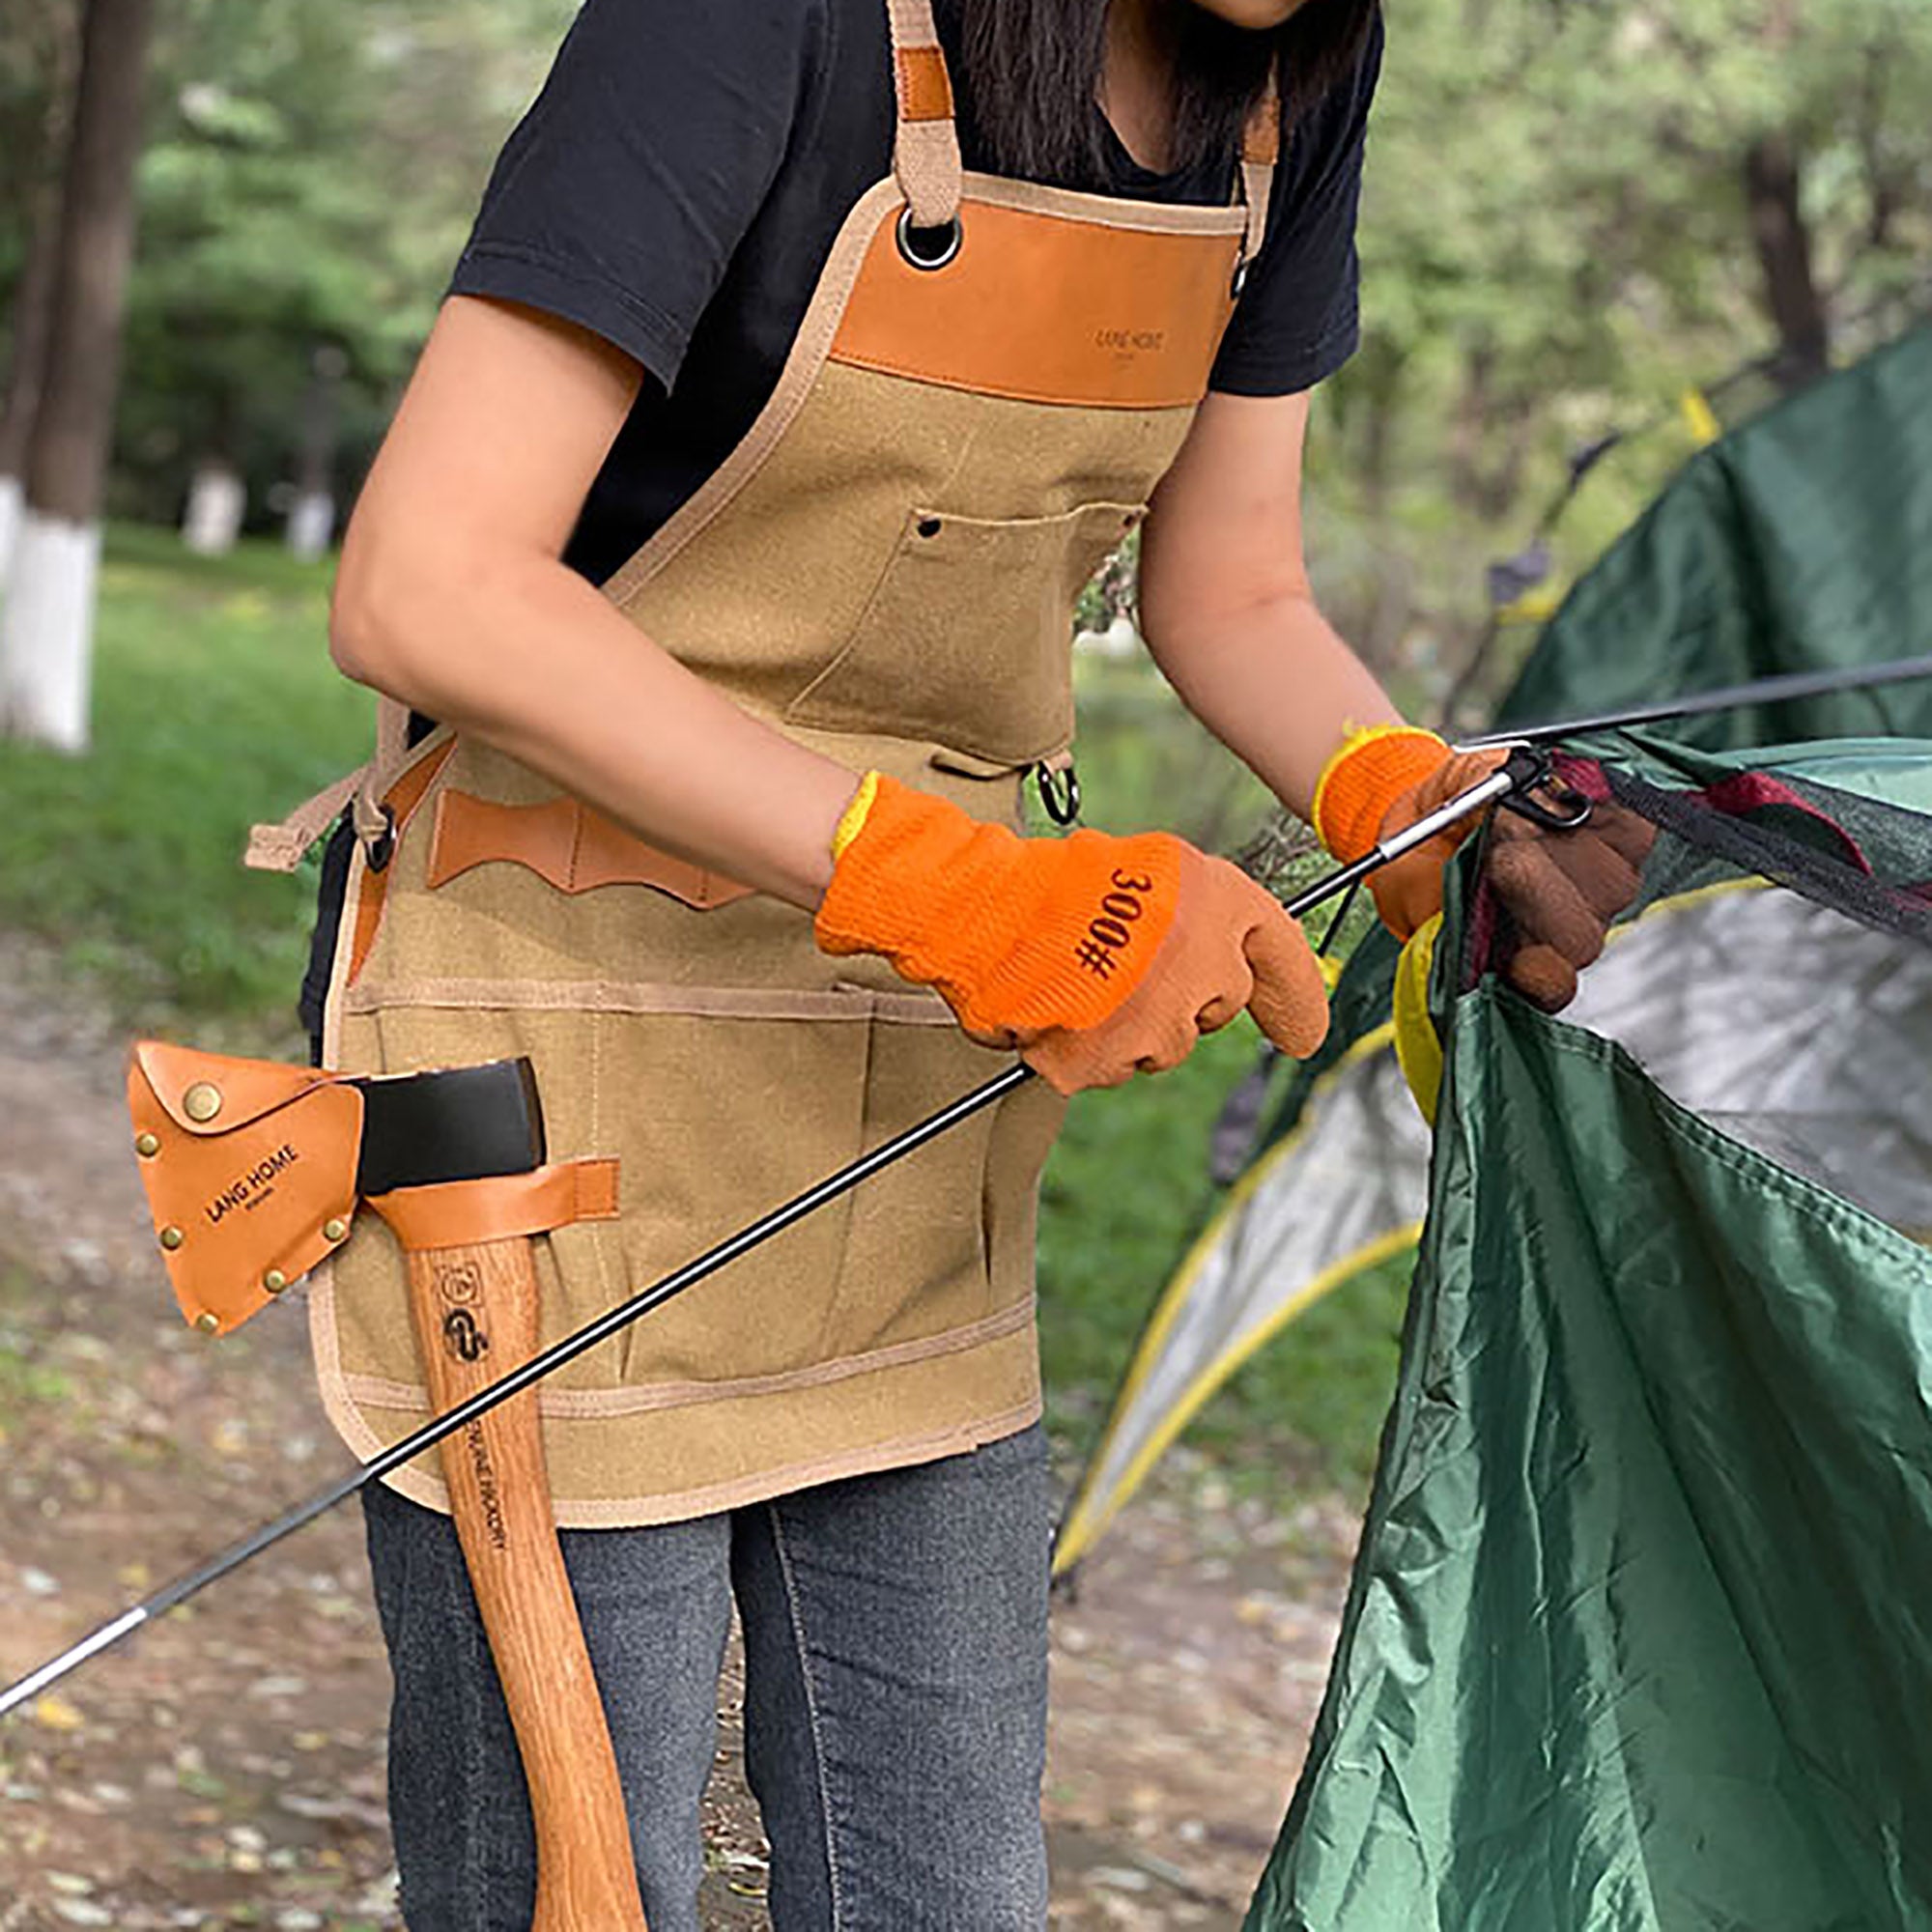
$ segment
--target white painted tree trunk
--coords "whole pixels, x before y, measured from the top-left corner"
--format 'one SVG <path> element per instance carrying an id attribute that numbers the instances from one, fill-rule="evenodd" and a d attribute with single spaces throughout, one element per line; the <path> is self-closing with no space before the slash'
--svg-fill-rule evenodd
<path id="1" fill-rule="evenodd" d="M 326 492 L 305 492 L 297 497 L 286 526 L 287 548 L 303 562 L 318 562 L 327 553 L 333 538 L 335 511 L 332 496 Z"/>
<path id="2" fill-rule="evenodd" d="M 0 722 L 7 733 L 77 754 L 88 750 L 89 696 L 95 600 L 101 538 L 99 523 L 76 524 L 28 508 L 22 519 L 15 544 L 8 597 L 0 614 Z"/>
<path id="3" fill-rule="evenodd" d="M 24 490 L 19 476 L 0 474 L 0 591 L 4 591 L 9 580 L 11 564 L 23 510 Z"/>
<path id="4" fill-rule="evenodd" d="M 231 554 L 239 536 L 245 511 L 246 490 L 242 478 L 224 463 L 205 462 L 197 466 L 192 478 L 183 525 L 183 539 L 186 548 L 199 555 L 219 556 Z"/>

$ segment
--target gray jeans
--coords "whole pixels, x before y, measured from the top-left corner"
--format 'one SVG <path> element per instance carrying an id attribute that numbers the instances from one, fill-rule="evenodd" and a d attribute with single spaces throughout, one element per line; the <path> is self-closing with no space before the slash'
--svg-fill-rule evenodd
<path id="1" fill-rule="evenodd" d="M 698 1804 L 716 1750 L 716 1687 L 735 1594 L 746 1641 L 746 1761 L 772 1850 L 770 1908 L 777 1932 L 1033 1932 L 1046 1923 L 1046 1868 L 1038 1805 L 1045 1739 L 1048 1499 L 1043 1435 L 1037 1426 L 967 1456 L 822 1486 L 715 1517 L 642 1530 L 564 1531 L 562 1542 L 625 1786 L 639 1883 L 652 1932 L 696 1932 L 702 1854 Z M 409 1932 L 527 1932 L 534 1907 L 534 1849 L 526 1785 L 459 1548 L 448 1520 L 373 1485 L 363 1495 L 376 1595 L 395 1678 L 388 1773 L 391 1813 Z"/>

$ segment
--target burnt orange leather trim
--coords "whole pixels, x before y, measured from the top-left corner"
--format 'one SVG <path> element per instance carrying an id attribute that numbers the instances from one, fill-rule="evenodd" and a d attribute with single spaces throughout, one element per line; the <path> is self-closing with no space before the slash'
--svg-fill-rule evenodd
<path id="1" fill-rule="evenodd" d="M 296 1096 L 250 1117 L 202 1123 L 177 1120 L 171 1102 L 150 1081 L 141 1052 L 130 1061 L 128 1088 L 129 1113 L 141 1153 L 138 1167 L 172 1286 L 185 1320 L 213 1334 L 226 1334 L 274 1297 L 270 1274 L 285 1288 L 299 1279 L 341 1243 L 354 1213 L 364 1110 L 362 1093 L 325 1074 L 299 1081 Z M 161 1049 L 170 1090 L 181 1061 L 194 1060 L 206 1069 L 215 1058 Z M 278 1069 L 257 1066 L 261 1082 Z"/>
<path id="2" fill-rule="evenodd" d="M 132 1049 L 134 1071 L 144 1080 L 175 1129 L 203 1138 L 224 1135 L 300 1096 L 315 1086 L 327 1084 L 337 1076 L 314 1069 L 235 1058 L 157 1041 L 140 1041 Z M 215 1110 L 200 1120 L 190 1116 L 185 1097 L 195 1089 L 205 1090 L 196 1099 L 204 1111 L 212 1098 Z"/>
<path id="3" fill-rule="evenodd" d="M 355 930 L 347 979 L 352 983 L 359 974 L 373 948 L 386 898 L 388 870 L 367 872 L 357 898 Z M 396 837 L 400 836 L 456 745 L 453 738 L 404 774 L 382 799 L 394 814 Z"/>
<path id="4" fill-rule="evenodd" d="M 969 199 L 962 210 L 963 242 L 957 258 L 944 270 L 923 271 L 903 260 L 895 238 L 895 214 L 876 230 L 831 350 L 831 360 L 982 394 L 1073 406 L 1146 410 L 1191 406 L 1201 401 L 1233 303 L 1231 285 L 1240 237 L 1121 229 Z"/>
<path id="5" fill-rule="evenodd" d="M 561 796 L 537 806 L 504 806 L 457 790 L 445 790 L 439 798 L 428 873 L 429 888 L 438 889 L 476 867 L 497 861 L 520 864 L 564 894 L 575 895 L 611 885 L 642 885 L 659 890 L 696 909 L 708 909 L 749 895 L 750 889 L 657 850 L 575 799 Z"/>
<path id="6" fill-rule="evenodd" d="M 952 118 L 954 110 L 953 95 L 944 55 L 938 47 L 902 47 L 896 51 L 900 119 L 913 122 L 944 121 Z"/>
<path id="7" fill-rule="evenodd" d="M 546 1233 L 584 1220 L 614 1218 L 617 1212 L 617 1163 L 613 1160 L 584 1160 L 537 1168 L 526 1174 L 399 1189 L 367 1198 L 367 1205 L 382 1216 L 408 1252 L 473 1246 Z"/>

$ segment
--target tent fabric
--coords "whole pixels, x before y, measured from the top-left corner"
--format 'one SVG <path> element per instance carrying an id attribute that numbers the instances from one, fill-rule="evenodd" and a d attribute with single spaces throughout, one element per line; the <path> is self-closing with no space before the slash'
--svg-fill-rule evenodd
<path id="1" fill-rule="evenodd" d="M 1644 874 L 1656 898 L 1560 1020 L 1536 1012 L 1485 974 L 1480 857 L 1462 867 L 1434 993 L 1448 1058 L 1424 1238 L 1392 1412 L 1327 1695 L 1283 1835 L 1249 1913 L 1248 1932 L 1844 1932 L 1932 1924 L 1932 1841 L 1915 1827 L 1932 1801 L 1932 1736 L 1901 1719 L 1932 1696 L 1932 1256 L 1900 1229 L 1924 1225 L 1932 1059 L 1932 935 L 1915 929 L 1932 854 L 1932 744 L 1817 748 L 1779 764 L 1656 754 L 1618 793 L 1629 800 L 1671 776 L 1679 804 Z M 1796 868 L 1810 897 L 1750 883 L 1716 819 L 1812 855 Z M 1646 1061 L 1616 1037 L 1656 1036 Z"/>
<path id="2" fill-rule="evenodd" d="M 1924 327 L 1776 407 L 1692 458 L 1643 517 L 1574 589 L 1543 637 L 1496 723 L 1525 724 L 1711 689 L 1782 671 L 1889 661 L 1932 650 L 1932 327 Z M 1249 1165 L 1166 1288 L 1064 1524 L 1055 1562 L 1064 1573 L 1088 1549 L 1157 1455 L 1236 1366 L 1307 1306 L 1398 1251 L 1423 1213 L 1427 1140 L 1406 1115 L 1386 1032 L 1400 948 L 1378 928 L 1355 951 L 1336 993 L 1329 1040 L 1317 1060 L 1289 1073 L 1282 1099 Z M 1706 751 L 1879 730 L 1932 738 L 1932 680 L 1655 726 L 1654 735 Z M 1907 784 L 1912 754 L 1884 753 L 1870 738 L 1833 755 Z M 1353 1205 L 1329 1198 L 1346 1167 L 1329 1151 L 1345 1145 Z M 1620 740 L 1611 755 L 1643 758 Z"/>

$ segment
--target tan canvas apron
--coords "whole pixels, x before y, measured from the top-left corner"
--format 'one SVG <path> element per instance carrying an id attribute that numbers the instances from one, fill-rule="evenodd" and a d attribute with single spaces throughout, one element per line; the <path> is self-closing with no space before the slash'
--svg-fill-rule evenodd
<path id="1" fill-rule="evenodd" d="M 1262 234 L 1273 152 L 1264 131 L 1249 142 L 1242 207 L 1203 209 L 1133 203 L 961 173 L 947 71 L 925 0 L 893 0 L 899 118 L 895 170 L 851 210 L 770 406 L 721 469 L 606 588 L 639 630 L 768 722 L 859 773 L 876 766 L 988 818 L 1016 819 L 1021 775 L 1071 742 L 1070 611 L 1081 585 L 1136 521 L 1186 433 L 1230 313 L 1238 268 Z M 405 753 L 392 711 L 355 808 L 360 830 L 326 1014 L 325 1063 L 355 1071 L 403 1071 L 527 1052 L 535 1061 L 555 1159 L 612 1154 L 621 1162 L 622 1219 L 564 1229 L 538 1244 L 548 1342 L 1009 1064 L 961 1036 L 944 1006 L 876 962 L 821 955 L 807 914 L 663 859 L 487 745 L 441 731 Z M 1059 1105 L 1038 1086 L 963 1126 L 555 1377 L 541 1399 L 558 1521 L 582 1527 L 677 1520 L 847 1474 L 924 1461 L 1011 1434 L 1040 1410 L 1033 1309 L 1034 1199 Z M 369 1216 L 312 1294 L 312 1332 L 326 1405 L 351 1448 L 366 1459 L 424 1417 L 400 1257 Z M 322 823 L 338 793 L 266 840 L 285 858 Z M 445 1508 L 440 1476 L 422 1463 L 394 1479 L 408 1495 Z"/>

